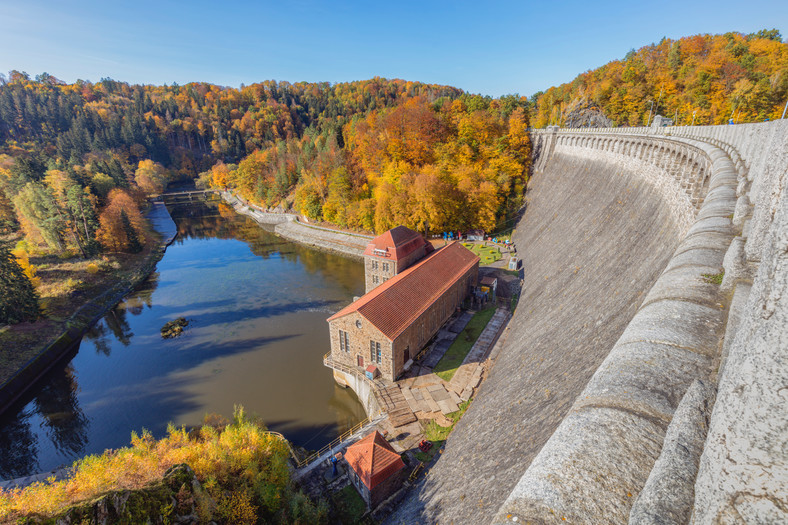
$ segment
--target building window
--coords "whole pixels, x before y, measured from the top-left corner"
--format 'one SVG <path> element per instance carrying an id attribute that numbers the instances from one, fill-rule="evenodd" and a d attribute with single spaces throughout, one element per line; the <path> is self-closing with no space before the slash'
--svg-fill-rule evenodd
<path id="1" fill-rule="evenodd" d="M 373 285 L 374 284 L 379 284 L 379 277 L 377 275 L 373 275 L 372 278 Z"/>
<path id="2" fill-rule="evenodd" d="M 346 352 L 350 351 L 349 343 L 349 339 L 348 332 L 339 329 L 340 350 Z"/>
<path id="3" fill-rule="evenodd" d="M 381 363 L 381 347 L 380 343 L 370 340 L 370 358 L 372 362 Z"/>
<path id="4" fill-rule="evenodd" d="M 371 264 L 373 270 L 377 270 L 378 268 L 378 262 L 377 260 L 373 260 Z"/>
<path id="5" fill-rule="evenodd" d="M 383 266 L 383 271 L 388 272 L 389 270 L 389 263 L 385 262 L 381 265 Z"/>

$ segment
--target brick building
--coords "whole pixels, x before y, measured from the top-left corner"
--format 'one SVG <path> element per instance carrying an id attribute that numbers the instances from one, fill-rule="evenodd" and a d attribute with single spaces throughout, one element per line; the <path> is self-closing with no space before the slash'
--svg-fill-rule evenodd
<path id="1" fill-rule="evenodd" d="M 333 363 L 362 369 L 373 363 L 384 378 L 395 380 L 402 372 L 406 363 L 421 350 L 464 300 L 477 283 L 479 258 L 459 243 L 453 242 L 435 251 L 403 272 L 392 277 L 328 319 L 331 342 L 331 359 Z"/>
<path id="2" fill-rule="evenodd" d="M 417 232 L 403 226 L 399 226 L 382 234 L 371 241 L 364 252 L 365 274 L 365 292 L 369 292 L 376 287 L 409 267 L 433 251 L 434 247 Z"/>
<path id="3" fill-rule="evenodd" d="M 375 431 L 347 448 L 344 457 L 350 467 L 348 473 L 351 482 L 370 508 L 374 508 L 390 496 L 400 488 L 407 474 L 403 460 L 379 432 Z"/>

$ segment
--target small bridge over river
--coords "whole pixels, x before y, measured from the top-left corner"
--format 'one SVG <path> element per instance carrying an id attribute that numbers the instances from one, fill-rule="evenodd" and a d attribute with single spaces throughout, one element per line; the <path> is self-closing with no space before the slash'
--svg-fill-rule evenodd
<path id="1" fill-rule="evenodd" d="M 217 193 L 215 190 L 188 190 L 184 191 L 164 193 L 159 196 L 162 200 L 177 199 L 181 199 L 186 198 L 191 199 L 197 196 L 202 196 L 210 194 Z"/>

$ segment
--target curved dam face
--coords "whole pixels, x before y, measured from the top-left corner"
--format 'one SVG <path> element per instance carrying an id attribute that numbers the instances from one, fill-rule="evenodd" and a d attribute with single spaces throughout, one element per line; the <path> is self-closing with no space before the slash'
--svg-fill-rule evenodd
<path id="1" fill-rule="evenodd" d="M 450 437 L 442 457 L 393 514 L 389 523 L 584 523 L 651 524 L 782 523 L 788 521 L 788 453 L 784 443 L 788 430 L 788 366 L 788 120 L 732 126 L 566 130 L 550 129 L 533 133 L 536 173 L 529 189 L 528 207 L 514 238 L 524 262 L 524 287 L 520 305 L 494 353 L 492 368 L 469 410 Z"/>
<path id="2" fill-rule="evenodd" d="M 547 442 L 625 329 L 688 229 L 694 210 L 689 194 L 680 199 L 648 175 L 653 168 L 613 152 L 588 152 L 581 149 L 542 144 L 543 150 L 526 196 L 527 207 L 513 238 L 522 260 L 524 282 L 520 302 L 509 325 L 500 354 L 476 398 L 448 440 L 444 453 L 421 485 L 411 492 L 388 523 L 489 523 L 539 451 Z"/>

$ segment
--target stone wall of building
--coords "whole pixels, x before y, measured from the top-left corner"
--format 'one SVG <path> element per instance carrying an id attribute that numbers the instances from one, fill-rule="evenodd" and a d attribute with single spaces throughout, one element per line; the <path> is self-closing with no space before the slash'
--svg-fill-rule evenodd
<path id="1" fill-rule="evenodd" d="M 358 355 L 363 358 L 364 367 L 373 364 L 378 367 L 383 377 L 394 379 L 394 363 L 392 359 L 392 343 L 374 326 L 357 312 L 352 312 L 347 315 L 330 321 L 329 326 L 332 358 L 337 362 L 349 367 L 358 367 Z M 370 340 L 381 344 L 381 362 L 372 362 L 370 352 Z M 343 351 L 340 346 L 339 330 L 349 333 L 350 351 Z M 360 329 L 356 323 L 360 323 Z"/>
<path id="2" fill-rule="evenodd" d="M 394 276 L 398 273 L 398 268 L 397 261 L 385 258 L 364 255 L 365 273 L 365 293 L 367 293 L 387 280 Z"/>

